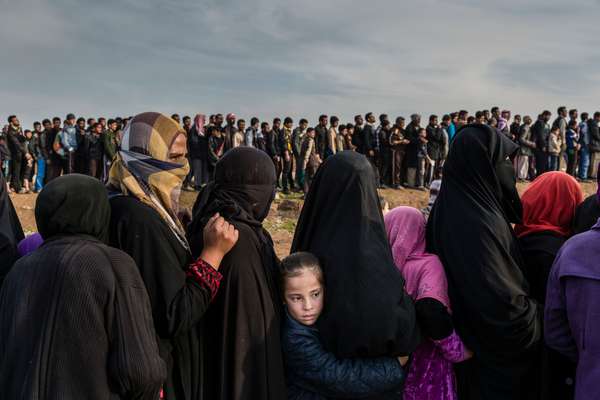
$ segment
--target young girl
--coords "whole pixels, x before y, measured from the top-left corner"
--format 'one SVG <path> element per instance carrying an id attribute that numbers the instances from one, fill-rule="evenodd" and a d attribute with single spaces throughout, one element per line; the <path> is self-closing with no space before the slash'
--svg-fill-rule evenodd
<path id="1" fill-rule="evenodd" d="M 338 359 L 331 353 L 326 351 L 321 342 L 318 330 L 315 325 L 323 309 L 325 292 L 323 274 L 317 258 L 309 252 L 299 252 L 289 256 L 281 262 L 281 276 L 286 314 L 282 335 L 282 343 L 286 365 L 288 392 L 288 399 L 301 400 L 316 400 L 332 398 L 361 398 L 375 395 L 401 391 L 405 376 L 402 366 L 406 363 L 407 357 L 385 357 L 366 359 Z"/>
<path id="2" fill-rule="evenodd" d="M 551 171 L 558 171 L 559 161 L 560 154 L 562 145 L 562 140 L 560 130 L 558 127 L 554 127 L 550 132 L 548 153 L 549 153 L 549 164 L 550 162 L 549 169 Z"/>
<path id="3" fill-rule="evenodd" d="M 406 282 L 406 291 L 415 301 L 417 316 L 423 336 L 427 338 L 414 352 L 404 391 L 404 400 L 452 400 L 457 399 L 455 380 L 452 364 L 466 360 L 472 356 L 454 330 L 451 317 L 447 289 L 447 283 L 443 267 L 438 257 L 425 251 L 425 219 L 421 211 L 411 207 L 398 207 L 389 212 L 384 219 L 395 263 Z"/>

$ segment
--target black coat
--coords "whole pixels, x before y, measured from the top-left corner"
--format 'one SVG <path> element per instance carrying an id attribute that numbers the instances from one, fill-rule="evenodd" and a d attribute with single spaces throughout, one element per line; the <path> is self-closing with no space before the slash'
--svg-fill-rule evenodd
<path id="1" fill-rule="evenodd" d="M 541 322 L 542 310 L 534 299 L 529 296 L 529 286 L 523 275 L 524 262 L 511 224 L 521 221 L 522 208 L 515 184 L 514 169 L 508 158 L 516 153 L 519 147 L 502 134 L 486 125 L 468 125 L 460 130 L 454 140 L 444 167 L 444 177 L 438 197 L 429 217 L 427 228 L 427 242 L 429 250 L 440 257 L 448 280 L 448 289 L 456 330 L 469 349 L 473 350 L 475 357 L 457 370 L 460 398 L 495 400 L 535 398 L 539 386 L 531 385 L 529 380 L 535 378 L 542 327 Z"/>
<path id="2" fill-rule="evenodd" d="M 126 253 L 103 244 L 107 234 L 110 210 L 105 187 L 95 178 L 71 173 L 53 180 L 40 194 L 36 206 L 36 223 L 45 242 L 40 248 L 19 260 L 7 276 L 0 293 L 0 382 L 3 399 L 88 399 L 92 400 L 123 399 L 155 400 L 166 375 L 166 366 L 159 356 L 147 292 L 134 262 Z"/>
<path id="3" fill-rule="evenodd" d="M 323 400 L 331 398 L 364 398 L 370 396 L 380 396 L 390 392 L 397 392 L 396 396 L 390 393 L 392 398 L 401 398 L 401 390 L 406 374 L 397 359 L 392 357 L 340 359 L 323 347 L 319 333 L 315 327 L 305 326 L 294 320 L 287 314 L 284 321 L 282 344 L 284 348 L 288 389 L 288 399 L 299 400 Z"/>
<path id="4" fill-rule="evenodd" d="M 17 246 L 20 241 L 25 237 L 19 220 L 8 193 L 5 178 L 0 171 L 0 288 L 4 277 L 18 258 Z"/>
<path id="5" fill-rule="evenodd" d="M 191 159 L 199 159 L 205 161 L 208 159 L 208 138 L 204 135 L 198 135 L 197 130 L 195 126 L 193 126 L 190 131 L 188 135 L 187 146 L 188 144 L 188 157 Z"/>
<path id="6" fill-rule="evenodd" d="M 421 338 L 418 330 L 413 302 L 403 289 L 404 279 L 395 266 L 386 233 L 376 188 L 373 168 L 364 156 L 354 152 L 341 152 L 327 159 L 319 168 L 306 199 L 296 229 L 291 252 L 304 251 L 311 252 L 319 258 L 325 276 L 327 295 L 326 306 L 318 322 L 325 348 L 339 357 L 375 357 L 387 355 L 403 355 L 413 352 Z"/>
<path id="7" fill-rule="evenodd" d="M 588 134 L 590 138 L 590 142 L 589 147 L 590 151 L 595 152 L 600 152 L 600 128 L 598 122 L 592 118 L 588 120 Z"/>
<path id="8" fill-rule="evenodd" d="M 600 216 L 600 201 L 597 194 L 593 194 L 588 197 L 577 207 L 573 223 L 573 233 L 577 234 L 585 232 L 589 230 L 597 223 Z"/>
<path id="9" fill-rule="evenodd" d="M 202 331 L 200 322 L 211 302 L 211 291 L 186 275 L 186 271 L 192 260 L 191 255 L 182 245 L 166 223 L 154 209 L 142 203 L 135 198 L 126 196 L 116 196 L 111 199 L 110 238 L 111 246 L 121 249 L 132 257 L 138 268 L 149 296 L 161 357 L 166 361 L 168 368 L 168 376 L 164 386 L 166 399 L 201 399 L 202 379 L 202 352 L 201 347 Z"/>
<path id="10" fill-rule="evenodd" d="M 417 168 L 418 162 L 418 154 L 420 145 L 419 132 L 421 128 L 418 124 L 412 122 L 407 125 L 405 132 L 405 136 L 410 142 L 406 147 L 406 163 L 408 168 Z"/>
<path id="11" fill-rule="evenodd" d="M 229 151 L 216 166 L 214 181 L 203 188 L 194 205 L 192 221 L 188 227 L 188 238 L 194 255 L 200 254 L 203 248 L 203 229 L 209 219 L 217 212 L 235 226 L 239 232 L 239 240 L 230 252 L 224 257 L 220 268 L 223 278 L 219 291 L 204 319 L 204 354 L 205 358 L 203 398 L 213 400 L 283 400 L 287 398 L 286 393 L 280 330 L 282 307 L 279 284 L 279 264 L 273 248 L 273 243 L 268 233 L 262 226 L 262 222 L 266 217 L 275 194 L 276 177 L 273 162 L 265 152 L 249 147 L 239 147 Z"/>
<path id="12" fill-rule="evenodd" d="M 442 131 L 441 127 L 428 125 L 426 128 L 428 141 L 427 146 L 427 150 L 429 157 L 433 160 L 441 160 L 444 155 L 444 144 L 445 144 L 443 131 Z"/>
<path id="13" fill-rule="evenodd" d="M 538 119 L 531 128 L 531 140 L 535 142 L 537 147 L 537 150 L 542 151 L 547 151 L 549 143 L 550 128 L 542 119 Z"/>

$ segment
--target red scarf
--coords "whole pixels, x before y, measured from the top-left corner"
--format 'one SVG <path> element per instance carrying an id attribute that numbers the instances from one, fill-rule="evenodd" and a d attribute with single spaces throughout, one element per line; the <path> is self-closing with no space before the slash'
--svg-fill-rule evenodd
<path id="1" fill-rule="evenodd" d="M 515 226 L 515 233 L 520 237 L 537 232 L 550 231 L 566 237 L 571 236 L 572 223 L 576 208 L 583 200 L 583 193 L 579 184 L 574 178 L 563 172 L 554 171 L 542 174 L 531 183 L 521 198 L 523 206 L 523 223 Z"/>

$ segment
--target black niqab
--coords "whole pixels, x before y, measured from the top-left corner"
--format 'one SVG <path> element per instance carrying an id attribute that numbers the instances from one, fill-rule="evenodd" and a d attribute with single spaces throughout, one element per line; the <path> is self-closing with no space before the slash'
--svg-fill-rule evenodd
<path id="1" fill-rule="evenodd" d="M 404 280 L 395 266 L 387 238 L 371 165 L 364 156 L 351 152 L 342 152 L 330 158 L 320 167 L 308 194 L 296 230 L 291 252 L 307 251 L 316 255 L 320 260 L 325 276 L 326 295 L 325 308 L 317 323 L 326 348 L 340 357 L 369 357 L 408 354 L 414 350 L 419 341 L 414 305 L 404 289 Z"/>
<path id="2" fill-rule="evenodd" d="M 484 125 L 468 125 L 460 130 L 454 141 L 444 168 L 444 177 L 439 195 L 430 215 L 427 228 L 427 239 L 429 250 L 440 257 L 445 269 L 455 325 L 460 336 L 476 356 L 470 364 L 476 366 L 468 372 L 470 380 L 468 390 L 477 398 L 495 399 L 518 398 L 523 395 L 533 356 L 541 337 L 541 310 L 529 294 L 529 287 L 522 273 L 523 260 L 511 224 L 521 219 L 521 207 L 514 181 L 514 170 L 508 167 L 509 159 L 519 147 L 503 135 Z"/>
<path id="3" fill-rule="evenodd" d="M 104 186 L 96 184 L 98 180 L 89 176 L 78 174 L 69 174 L 58 178 L 47 184 L 37 198 L 35 212 L 38 229 L 45 241 L 56 235 L 87 235 L 98 239 L 106 243 L 108 239 L 110 212 L 110 206 L 107 200 L 107 192 Z"/>
<path id="4" fill-rule="evenodd" d="M 20 241 L 25 237 L 19 220 L 8 193 L 6 182 L 2 173 L 0 171 L 0 287 L 4 277 L 18 258 L 17 246 Z"/>
<path id="5" fill-rule="evenodd" d="M 194 205 L 192 222 L 188 228 L 188 238 L 193 254 L 199 256 L 203 247 L 203 229 L 209 219 L 217 212 L 238 229 L 240 238 L 233 249 L 224 258 L 219 269 L 223 277 L 218 293 L 204 318 L 204 343 L 205 357 L 204 398 L 218 400 L 232 399 L 247 400 L 259 399 L 276 400 L 287 398 L 280 338 L 280 330 L 282 302 L 278 285 L 278 262 L 270 235 L 261 225 L 268 213 L 275 193 L 276 177 L 273 163 L 266 153 L 252 148 L 241 147 L 229 151 L 216 165 L 215 180 L 203 189 Z"/>

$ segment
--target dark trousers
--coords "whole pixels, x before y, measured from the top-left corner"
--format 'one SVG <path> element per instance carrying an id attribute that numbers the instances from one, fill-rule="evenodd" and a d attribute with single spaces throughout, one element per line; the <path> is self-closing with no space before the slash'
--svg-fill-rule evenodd
<path id="1" fill-rule="evenodd" d="M 375 182 L 377 187 L 381 186 L 380 185 L 379 163 L 379 153 L 377 152 L 372 156 L 368 155 L 367 158 L 371 165 L 373 169 L 375 177 Z"/>
<path id="2" fill-rule="evenodd" d="M 281 183 L 280 183 L 282 171 L 282 162 L 281 158 L 277 158 L 277 159 L 274 157 L 272 158 L 275 166 L 276 172 L 277 183 L 277 187 L 281 188 Z"/>
<path id="3" fill-rule="evenodd" d="M 393 150 L 392 153 L 392 185 L 395 186 L 401 185 L 402 181 L 402 169 L 405 155 L 405 151 L 401 150 Z"/>
<path id="4" fill-rule="evenodd" d="M 46 184 L 53 180 L 61 175 L 63 167 L 63 164 L 61 159 L 56 157 L 50 157 L 48 165 L 47 163 L 46 180 Z"/>
<path id="5" fill-rule="evenodd" d="M 292 164 L 292 160 L 291 155 L 286 161 L 286 157 L 282 157 L 282 187 L 284 191 L 285 191 L 289 190 L 291 186 L 293 188 L 294 185 L 293 180 L 291 174 Z"/>
<path id="6" fill-rule="evenodd" d="M 567 157 L 567 170 L 566 172 L 570 175 L 574 177 L 576 176 L 577 156 L 577 151 L 574 149 L 568 149 L 566 153 Z"/>
<path id="7" fill-rule="evenodd" d="M 536 173 L 536 177 L 548 171 L 548 154 L 545 152 L 541 150 L 536 149 L 534 154 L 535 158 Z"/>
<path id="8" fill-rule="evenodd" d="M 303 179 L 304 173 L 302 169 L 302 161 L 300 157 L 300 155 L 294 155 L 295 169 L 295 178 L 296 186 L 299 188 L 303 188 L 304 184 Z"/>
<path id="9" fill-rule="evenodd" d="M 90 159 L 89 162 L 88 167 L 89 175 L 98 179 L 101 180 L 103 171 L 103 166 L 102 159 Z"/>
<path id="10" fill-rule="evenodd" d="M 209 179 L 208 165 L 208 161 L 197 158 L 193 158 L 191 161 L 191 172 L 194 178 L 194 185 L 195 189 L 200 190 L 201 186 L 208 183 Z"/>
<path id="11" fill-rule="evenodd" d="M 21 190 L 22 186 L 21 185 L 21 171 L 23 162 L 22 158 L 19 153 L 17 156 L 13 156 L 13 158 L 11 161 L 11 183 L 12 189 L 17 192 Z"/>
<path id="12" fill-rule="evenodd" d="M 379 170 L 380 174 L 380 183 L 386 185 L 390 185 L 392 180 L 391 174 L 392 154 L 390 149 L 385 149 L 381 151 L 380 156 Z"/>
<path id="13" fill-rule="evenodd" d="M 76 173 L 75 166 L 75 153 L 73 152 L 68 152 L 66 156 L 63 160 L 63 173 L 66 174 Z"/>
<path id="14" fill-rule="evenodd" d="M 303 188 L 304 194 L 307 194 L 309 190 L 313 180 L 316 173 L 316 169 L 308 167 L 307 166 L 306 170 L 302 171 L 303 179 Z"/>

